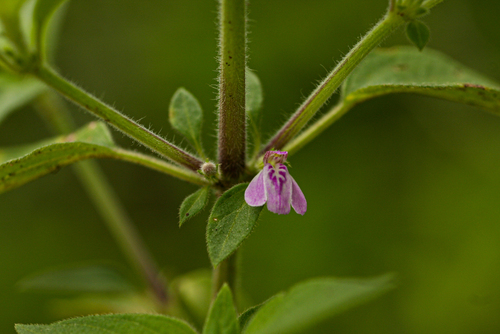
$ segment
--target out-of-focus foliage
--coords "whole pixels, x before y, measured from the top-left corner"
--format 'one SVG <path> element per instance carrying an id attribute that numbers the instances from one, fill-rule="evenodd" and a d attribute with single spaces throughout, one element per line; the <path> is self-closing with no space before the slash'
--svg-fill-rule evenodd
<path id="1" fill-rule="evenodd" d="M 276 216 L 264 210 L 251 238 L 246 241 L 242 253 L 243 287 L 255 304 L 304 279 L 319 276 L 370 276 L 390 271 L 399 272 L 400 288 L 371 304 L 360 307 L 315 328 L 310 333 L 344 332 L 355 333 L 429 333 L 494 333 L 500 331 L 500 289 L 497 282 L 500 275 L 499 166 L 500 118 L 466 106 L 423 97 L 390 95 L 367 102 L 355 108 L 291 159 L 294 178 L 300 183 L 310 205 L 306 215 Z M 210 1 L 108 1 L 88 0 L 70 2 L 55 60 L 62 73 L 121 110 L 166 135 L 181 141 L 166 120 L 170 98 L 179 86 L 189 87 L 205 111 L 204 130 L 214 126 L 214 82 L 216 63 L 215 3 Z M 125 261 L 69 169 L 57 173 L 0 196 L 0 293 L 1 307 L 0 333 L 14 333 L 13 323 L 47 323 L 61 319 L 52 313 L 46 296 L 17 293 L 14 283 L 28 274 L 54 266 L 82 260 L 108 259 L 121 263 Z M 385 11 L 386 1 L 254 1 L 250 1 L 251 35 L 249 66 L 261 79 L 265 97 L 262 127 L 270 134 L 313 88 L 316 81 L 330 68 Z M 110 161 L 101 163 L 168 277 L 210 265 L 204 239 L 207 211 L 178 229 L 178 209 L 183 199 L 197 188 L 141 167 Z M 497 1 L 454 0 L 444 2 L 423 19 L 432 31 L 428 47 L 441 51 L 463 64 L 500 81 L 500 32 L 497 21 L 500 5 Z M 5 119 L 0 131 L 1 146 L 33 142 L 49 136 L 47 131 L 29 107 Z M 387 46 L 408 43 L 402 29 L 383 44 Z M 213 135 L 202 138 L 207 154 L 214 156 L 215 146 Z M 74 107 L 79 126 L 92 119 Z M 116 141 L 129 141 L 115 134 Z"/>

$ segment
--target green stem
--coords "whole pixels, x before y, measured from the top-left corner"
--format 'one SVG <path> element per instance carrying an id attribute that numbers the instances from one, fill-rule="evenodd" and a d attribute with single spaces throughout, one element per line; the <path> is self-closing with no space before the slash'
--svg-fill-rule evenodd
<path id="1" fill-rule="evenodd" d="M 212 183 L 205 178 L 200 176 L 199 174 L 195 174 L 185 169 L 169 163 L 163 160 L 154 158 L 154 157 L 136 152 L 131 151 L 118 148 L 113 148 L 113 151 L 117 153 L 117 154 L 111 157 L 118 159 L 141 165 L 175 177 L 191 183 L 203 186 L 211 185 Z"/>
<path id="2" fill-rule="evenodd" d="M 160 272 L 123 207 L 118 198 L 99 167 L 94 161 L 83 161 L 73 167 L 81 183 L 106 224 L 111 233 L 129 260 L 147 283 L 160 305 L 164 306 L 168 300 L 165 282 L 161 279 Z M 66 107 L 58 97 L 50 93 L 43 95 L 36 100 L 35 104 L 39 112 L 48 123 L 54 132 L 65 134 L 72 132 L 75 128 L 74 123 Z"/>
<path id="3" fill-rule="evenodd" d="M 267 151 L 273 149 L 281 149 L 300 132 L 321 107 L 332 95 L 345 79 L 360 62 L 391 33 L 405 22 L 399 15 L 389 12 L 384 18 L 375 25 L 355 46 L 333 70 L 319 85 L 292 116 L 289 120 L 268 143 L 260 153 L 261 156 Z"/>
<path id="4" fill-rule="evenodd" d="M 398 0 L 390 0 L 389 3 L 389 7 L 388 12 L 393 12 L 395 8 L 396 4 L 396 1 Z"/>
<path id="5" fill-rule="evenodd" d="M 422 5 L 422 7 L 426 7 L 424 8 L 430 9 L 435 6 L 444 1 L 445 0 L 426 0 Z"/>
<path id="6" fill-rule="evenodd" d="M 118 197 L 109 184 L 105 176 L 94 161 L 84 161 L 74 166 L 76 172 L 79 177 L 84 188 L 106 223 L 109 230 L 127 257 L 148 284 L 159 304 L 163 306 L 168 302 L 168 295 L 165 287 L 165 283 L 161 277 L 160 272 L 135 228 L 118 199 Z"/>
<path id="7" fill-rule="evenodd" d="M 214 269 L 212 279 L 212 299 L 215 299 L 221 287 L 226 283 L 228 284 L 233 294 L 235 301 L 236 306 L 236 299 L 238 288 L 238 279 L 237 275 L 239 263 L 238 262 L 239 257 L 238 256 L 239 252 L 237 251 L 224 260 Z"/>
<path id="8" fill-rule="evenodd" d="M 283 151 L 288 151 L 289 155 L 293 154 L 315 138 L 327 128 L 341 117 L 348 111 L 361 101 L 352 102 L 342 101 L 333 108 L 313 124 L 283 147 Z M 430 0 L 422 4 L 429 9 L 443 1 L 444 0 Z M 389 12 L 395 11 L 395 1 L 391 0 L 390 3 Z"/>
<path id="9" fill-rule="evenodd" d="M 245 169 L 246 128 L 245 123 L 245 80 L 246 56 L 246 0 L 220 0 L 220 18 L 219 85 L 219 133 L 218 137 L 219 153 L 219 161 L 223 178 L 236 181 Z"/>
<path id="10" fill-rule="evenodd" d="M 73 102 L 87 110 L 145 146 L 169 159 L 194 171 L 198 170 L 203 162 L 197 158 L 179 148 L 135 122 L 81 89 L 75 85 L 67 81 L 54 71 L 45 65 L 42 65 L 34 70 L 33 74 L 48 85 Z"/>

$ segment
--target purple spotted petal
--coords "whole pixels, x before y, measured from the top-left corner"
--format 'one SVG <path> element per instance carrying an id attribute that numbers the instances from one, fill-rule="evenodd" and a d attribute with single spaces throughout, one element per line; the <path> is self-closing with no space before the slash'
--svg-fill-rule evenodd
<path id="1" fill-rule="evenodd" d="M 304 195 L 296 182 L 292 177 L 293 176 L 289 175 L 290 178 L 292 183 L 292 193 L 291 202 L 292 206 L 297 213 L 302 215 L 306 212 L 307 208 L 307 202 Z"/>
<path id="2" fill-rule="evenodd" d="M 267 199 L 267 207 L 269 211 L 279 214 L 288 214 L 290 211 L 292 192 L 292 182 L 286 166 L 280 163 L 276 163 L 274 168 L 271 164 L 266 164 L 263 170 L 265 188 Z"/>
<path id="3" fill-rule="evenodd" d="M 264 177 L 263 170 L 256 175 L 250 183 L 245 192 L 245 200 L 249 206 L 260 206 L 264 205 L 267 199 L 264 186 Z"/>

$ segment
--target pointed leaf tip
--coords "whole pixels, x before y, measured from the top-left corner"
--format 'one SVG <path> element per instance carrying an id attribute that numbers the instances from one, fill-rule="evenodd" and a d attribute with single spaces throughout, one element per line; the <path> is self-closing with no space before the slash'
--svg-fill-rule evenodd
<path id="1" fill-rule="evenodd" d="M 384 275 L 378 277 L 363 279 L 316 278 L 297 284 L 287 292 L 278 294 L 261 307 L 249 321 L 244 331 L 245 334 L 252 334 L 297 333 L 321 321 L 358 305 L 369 301 L 394 288 L 393 275 Z"/>
<path id="2" fill-rule="evenodd" d="M 224 284 L 220 290 L 216 298 L 211 307 L 203 329 L 203 334 L 236 334 L 240 333 L 239 324 L 236 309 L 234 305 L 232 293 L 228 285 Z"/>
<path id="3" fill-rule="evenodd" d="M 201 144 L 201 136 L 203 117 L 203 112 L 201 106 L 196 98 L 188 91 L 184 88 L 180 87 L 174 94 L 171 100 L 169 108 L 169 120 L 173 128 L 180 132 L 194 147 L 202 157 L 204 156 Z"/>
<path id="4" fill-rule="evenodd" d="M 430 37 L 430 31 L 427 25 L 421 21 L 417 20 L 413 20 L 407 24 L 406 29 L 406 33 L 409 40 L 415 45 L 416 45 L 419 50 L 422 51 L 428 42 Z"/>
<path id="5" fill-rule="evenodd" d="M 209 187 L 204 187 L 189 196 L 185 198 L 181 205 L 179 213 L 179 226 L 182 226 L 185 222 L 193 217 L 203 210 L 208 202 L 209 196 Z"/>

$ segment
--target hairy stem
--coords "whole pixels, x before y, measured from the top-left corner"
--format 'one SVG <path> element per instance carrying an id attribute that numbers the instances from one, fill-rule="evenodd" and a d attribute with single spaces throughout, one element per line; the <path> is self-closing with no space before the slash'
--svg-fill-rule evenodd
<path id="1" fill-rule="evenodd" d="M 396 0 L 390 0 L 389 3 L 389 10 L 387 11 L 391 12 L 394 11 L 396 4 Z"/>
<path id="2" fill-rule="evenodd" d="M 219 133 L 218 138 L 219 160 L 223 177 L 228 180 L 237 180 L 245 168 L 246 129 L 245 124 L 245 79 L 246 57 L 246 0 L 220 0 L 219 17 L 220 22 L 219 81 Z"/>
<path id="3" fill-rule="evenodd" d="M 94 161 L 84 161 L 74 166 L 76 172 L 83 186 L 102 217 L 111 233 L 129 260 L 143 277 L 160 305 L 164 306 L 168 301 L 168 297 L 166 289 L 166 284 L 161 277 L 159 269 L 149 253 L 145 245 L 123 207 L 119 201 L 118 197 L 108 182 L 105 176 Z"/>
<path id="4" fill-rule="evenodd" d="M 167 158 L 191 170 L 195 171 L 199 169 L 203 162 L 202 161 L 158 136 L 106 104 L 64 79 L 54 71 L 45 65 L 42 65 L 34 70 L 34 75 L 51 87 L 67 98 L 90 112 L 145 146 Z"/>
<path id="5" fill-rule="evenodd" d="M 289 142 L 283 147 L 283 150 L 288 151 L 289 155 L 293 154 L 315 138 L 327 128 L 341 117 L 358 103 L 354 103 L 347 101 L 341 101 L 327 113 L 318 120 L 299 135 Z M 423 3 L 423 6 L 430 9 L 444 0 L 429 0 Z M 390 0 L 389 12 L 394 11 L 397 16 L 397 12 L 395 6 L 396 1 Z"/>
<path id="6" fill-rule="evenodd" d="M 168 300 L 165 282 L 161 278 L 160 271 L 145 246 L 129 217 L 99 166 L 93 161 L 83 161 L 73 166 L 74 170 L 79 178 L 81 183 L 106 224 L 111 233 L 129 260 L 147 283 L 160 305 L 164 306 Z M 63 102 L 52 93 L 41 95 L 35 102 L 38 111 L 48 123 L 55 133 L 66 134 L 74 131 L 75 127 L 72 119 Z"/>
<path id="7" fill-rule="evenodd" d="M 273 149 L 281 149 L 303 129 L 309 121 L 321 107 L 332 95 L 345 79 L 360 62 L 391 33 L 405 22 L 402 18 L 394 13 L 389 12 L 385 17 L 374 26 L 351 50 L 333 70 L 319 85 L 304 102 L 286 123 L 268 143 L 260 153 L 262 155 L 267 151 Z"/>

